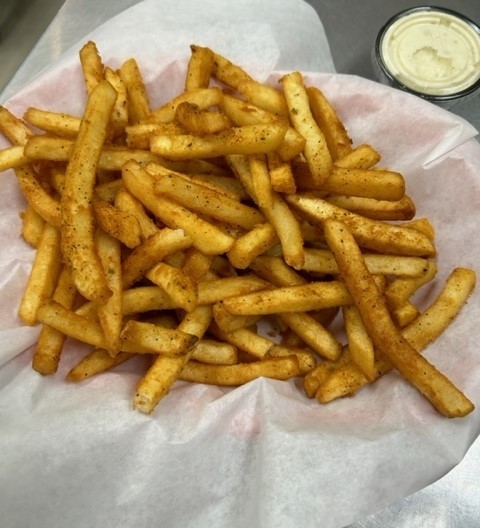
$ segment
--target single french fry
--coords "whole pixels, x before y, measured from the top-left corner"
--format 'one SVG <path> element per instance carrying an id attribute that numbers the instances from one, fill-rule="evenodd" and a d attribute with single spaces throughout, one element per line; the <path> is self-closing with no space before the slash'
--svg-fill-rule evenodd
<path id="1" fill-rule="evenodd" d="M 476 275 L 474 271 L 466 268 L 455 268 L 448 277 L 441 292 L 430 306 L 412 323 L 402 330 L 403 337 L 408 341 L 418 350 L 422 350 L 442 333 L 456 316 L 458 312 L 468 298 L 475 286 L 476 282 Z"/>
<path id="2" fill-rule="evenodd" d="M 406 301 L 404 304 L 391 311 L 393 317 L 399 327 L 402 328 L 408 325 L 414 321 L 420 314 L 420 310 L 410 301 Z"/>
<path id="3" fill-rule="evenodd" d="M 326 220 L 325 225 L 325 234 L 328 243 L 335 256 L 343 279 L 360 313 L 366 329 L 374 345 L 410 383 L 426 397 L 439 412 L 449 417 L 464 416 L 473 410 L 473 405 L 460 390 L 412 347 L 395 326 L 391 318 L 384 298 L 379 291 L 363 260 L 357 244 L 345 224 L 335 220 Z"/>
<path id="4" fill-rule="evenodd" d="M 209 330 L 216 338 L 229 343 L 256 358 L 261 359 L 265 357 L 265 356 L 274 344 L 273 342 L 265 337 L 260 335 L 254 330 L 250 328 L 239 328 L 239 329 L 226 332 L 219 328 L 217 324 L 212 324 Z"/>
<path id="5" fill-rule="evenodd" d="M 127 88 L 122 79 L 119 72 L 107 66 L 104 71 L 105 80 L 106 80 L 113 86 L 117 93 L 117 98 L 112 112 L 111 123 L 112 134 L 114 138 L 120 136 L 124 133 L 125 129 L 129 122 L 128 108 L 129 110 Z"/>
<path id="6" fill-rule="evenodd" d="M 279 118 L 270 112 L 266 111 L 251 103 L 227 93 L 224 93 L 220 105 L 225 114 L 227 115 L 234 125 L 239 126 L 258 124 L 262 123 L 265 124 L 275 122 Z"/>
<path id="7" fill-rule="evenodd" d="M 341 343 L 333 334 L 320 323 L 307 313 L 301 312 L 294 312 L 290 313 L 280 313 L 280 319 L 299 336 L 305 344 L 322 357 L 333 361 L 337 360 L 341 352 Z"/>
<path id="8" fill-rule="evenodd" d="M 158 163 L 163 160 L 151 152 L 140 149 L 128 149 L 123 147 L 119 147 L 111 146 L 113 147 L 104 148 L 100 156 L 98 167 L 100 170 L 111 171 L 120 171 L 125 163 L 131 160 L 134 160 L 143 165 L 150 163 Z"/>
<path id="9" fill-rule="evenodd" d="M 0 172 L 7 171 L 5 170 L 19 168 L 27 164 L 31 161 L 29 157 L 25 154 L 24 146 L 16 145 L 15 146 L 9 147 L 0 151 Z"/>
<path id="10" fill-rule="evenodd" d="M 308 95 L 305 88 L 302 75 L 298 72 L 293 72 L 282 77 L 281 81 L 283 88 L 289 111 L 290 118 L 295 128 L 304 138 L 306 142 L 304 151 L 312 176 L 318 187 L 321 187 L 322 183 L 326 181 L 332 167 L 332 157 L 328 149 L 327 143 L 324 135 L 314 118 L 310 109 Z"/>
<path id="11" fill-rule="evenodd" d="M 108 203 L 102 200 L 93 200 L 93 206 L 94 216 L 97 223 L 102 229 L 112 237 L 118 240 L 127 247 L 133 249 L 141 244 L 141 227 L 136 217 L 132 214 Z"/>
<path id="12" fill-rule="evenodd" d="M 127 361 L 136 355 L 132 353 L 120 352 L 113 358 L 107 350 L 99 348 L 96 348 L 88 354 L 76 365 L 70 370 L 66 377 L 66 380 L 72 382 L 81 382 L 95 375 L 106 371 Z"/>
<path id="13" fill-rule="evenodd" d="M 301 372 L 298 359 L 295 355 L 285 357 L 274 357 L 248 363 L 241 363 L 234 365 L 207 365 L 192 361 L 187 363 L 180 374 L 179 379 L 186 381 L 227 386 L 236 386 L 244 384 L 254 379 L 261 377 L 283 380 L 298 376 Z"/>
<path id="14" fill-rule="evenodd" d="M 332 105 L 319 88 L 315 87 L 308 87 L 306 89 L 312 114 L 315 120 L 324 134 L 332 160 L 336 161 L 337 159 L 342 158 L 350 153 L 352 149 L 351 144 L 351 140 L 343 123 Z"/>
<path id="15" fill-rule="evenodd" d="M 214 64 L 214 55 L 211 49 L 196 45 L 190 45 L 191 53 L 187 69 L 185 80 L 185 92 L 203 88 L 208 88 Z"/>
<path id="16" fill-rule="evenodd" d="M 201 339 L 196 344 L 192 356 L 193 360 L 208 364 L 223 365 L 231 365 L 236 364 L 238 360 L 238 356 L 236 347 L 228 343 L 223 342 L 211 339 Z"/>
<path id="17" fill-rule="evenodd" d="M 39 308 L 43 301 L 51 296 L 54 290 L 60 270 L 61 263 L 60 244 L 60 234 L 58 230 L 46 223 L 41 237 L 27 284 L 20 303 L 18 314 L 22 321 L 27 325 L 32 326 L 38 322 L 37 313 Z"/>
<path id="18" fill-rule="evenodd" d="M 124 290 L 122 299 L 123 311 L 123 316 L 130 316 L 157 310 L 169 310 L 179 308 L 163 289 L 157 286 L 143 286 Z"/>
<path id="19" fill-rule="evenodd" d="M 69 160 L 74 143 L 75 142 L 71 139 L 46 135 L 36 135 L 29 138 L 24 149 L 25 155 L 32 161 L 43 160 L 64 162 Z"/>
<path id="20" fill-rule="evenodd" d="M 233 266 L 239 269 L 247 269 L 254 259 L 262 254 L 278 242 L 278 238 L 274 227 L 269 223 L 260 223 L 242 236 L 236 238 L 232 247 L 227 254 L 229 260 Z"/>
<path id="21" fill-rule="evenodd" d="M 96 246 L 107 280 L 108 287 L 112 293 L 106 302 L 97 306 L 97 315 L 105 336 L 106 348 L 113 357 L 119 352 L 120 346 L 120 335 L 123 319 L 122 296 L 121 250 L 120 242 L 115 238 L 99 229 L 96 234 Z"/>
<path id="22" fill-rule="evenodd" d="M 81 122 L 81 118 L 67 114 L 48 111 L 32 107 L 31 107 L 26 110 L 24 117 L 25 120 L 34 126 L 50 134 L 52 134 L 61 138 L 71 139 L 75 139 L 78 134 Z"/>
<path id="23" fill-rule="evenodd" d="M 54 374 L 57 370 L 66 337 L 63 333 L 47 325 L 43 325 L 38 338 L 33 357 L 32 364 L 32 368 L 41 374 L 46 375 Z M 72 308 L 77 296 L 77 292 L 68 269 L 64 267 L 59 275 L 57 284 L 51 298 L 68 309 Z"/>
<path id="24" fill-rule="evenodd" d="M 46 222 L 55 227 L 60 227 L 61 223 L 61 212 L 60 202 L 46 192 L 37 179 L 33 169 L 29 164 L 16 169 L 15 172 L 21 191 L 26 198 L 29 204 Z"/>
<path id="25" fill-rule="evenodd" d="M 23 213 L 21 213 L 22 223 L 22 236 L 26 242 L 30 244 L 33 247 L 37 248 L 41 238 L 45 223 L 45 221 L 29 204 Z"/>
<path id="26" fill-rule="evenodd" d="M 396 201 L 402 199 L 405 194 L 405 182 L 403 176 L 398 172 L 382 169 L 348 169 L 334 166 L 323 187 L 330 192 L 340 194 L 385 200 Z"/>
<path id="27" fill-rule="evenodd" d="M 376 275 L 390 275 L 399 276 L 404 278 L 409 277 L 414 278 L 423 276 L 429 267 L 429 260 L 421 257 L 414 257 L 398 255 L 388 255 L 372 253 L 364 253 L 363 257 L 370 272 Z M 326 249 L 321 249 L 307 248 L 305 251 L 305 261 L 303 267 L 304 270 L 328 274 L 338 274 L 338 266 L 332 252 Z"/>
<path id="28" fill-rule="evenodd" d="M 112 109 L 116 99 L 116 91 L 107 81 L 103 81 L 90 93 L 80 129 L 66 173 L 65 187 L 61 202 L 61 232 L 63 257 L 72 271 L 72 275 L 77 288 L 86 298 L 101 303 L 106 301 L 111 293 L 108 287 L 104 271 L 95 248 L 94 237 L 94 220 L 91 206 L 96 179 L 96 172 L 98 160 L 106 135 Z"/>
<path id="29" fill-rule="evenodd" d="M 119 73 L 127 92 L 129 124 L 134 124 L 145 120 L 150 115 L 151 111 L 150 104 L 145 84 L 139 67 L 135 59 L 131 58 L 124 62 L 120 68 Z"/>
<path id="30" fill-rule="evenodd" d="M 342 307 L 345 328 L 350 352 L 352 360 L 360 369 L 369 381 L 373 381 L 376 379 L 375 358 L 374 346 L 366 330 L 357 307 L 353 305 Z"/>
<path id="31" fill-rule="evenodd" d="M 401 225 L 404 227 L 411 228 L 417 230 L 426 236 L 429 240 L 433 242 L 435 238 L 435 228 L 431 223 L 428 218 L 416 218 L 414 219 L 399 225 Z"/>
<path id="32" fill-rule="evenodd" d="M 87 93 L 91 93 L 96 86 L 104 79 L 104 68 L 98 49 L 94 41 L 88 41 L 81 49 L 79 53 L 80 59 L 86 87 Z"/>
<path id="33" fill-rule="evenodd" d="M 33 134 L 32 130 L 27 126 L 25 122 L 17 117 L 4 106 L 0 106 L 0 132 L 14 145 L 24 146 Z"/>
<path id="34" fill-rule="evenodd" d="M 129 320 L 122 329 L 121 336 L 121 350 L 135 353 L 143 353 L 160 354 L 170 356 L 180 356 L 186 353 L 193 344 L 197 341 L 197 337 L 177 329 L 166 328 L 152 323 Z"/>
<path id="35" fill-rule="evenodd" d="M 275 150 L 281 143 L 288 127 L 280 123 L 273 123 L 268 125 L 249 125 L 241 127 L 232 127 L 213 134 L 199 136 L 188 134 L 174 136 L 168 135 L 151 137 L 150 147 L 153 153 L 174 160 L 187 160 L 197 158 L 211 158 L 233 154 L 253 154 L 264 153 Z"/>
<path id="36" fill-rule="evenodd" d="M 271 208 L 273 205 L 273 195 L 269 172 L 265 156 L 263 155 L 250 155 L 248 158 L 251 176 L 252 186 L 255 201 L 260 208 Z"/>
<path id="37" fill-rule="evenodd" d="M 351 169 L 368 169 L 373 167 L 381 160 L 381 156 L 371 145 L 363 144 L 358 146 L 346 153 L 341 157 L 335 160 L 335 166 Z"/>
<path id="38" fill-rule="evenodd" d="M 224 299 L 224 306 L 226 310 L 235 315 L 265 315 L 270 314 L 311 311 L 352 303 L 351 297 L 342 283 L 338 281 L 328 282 L 311 282 L 305 285 L 281 287 Z"/>
<path id="39" fill-rule="evenodd" d="M 249 197 L 238 180 L 233 176 L 223 176 L 212 174 L 195 174 L 175 173 L 182 177 L 187 181 L 192 181 L 196 184 L 200 185 L 207 189 L 215 192 L 219 194 L 237 202 L 248 199 Z M 155 164 L 147 164 L 147 171 L 152 167 L 159 167 Z M 154 175 L 153 170 L 152 173 Z"/>
<path id="40" fill-rule="evenodd" d="M 405 182 L 403 177 L 400 173 L 383 169 L 352 169 L 333 166 L 325 180 L 319 185 L 317 181 L 306 164 L 301 165 L 297 162 L 295 175 L 297 184 L 301 191 L 315 190 L 318 189 L 331 194 L 337 194 L 353 197 L 369 198 L 375 200 L 398 201 L 405 197 Z"/>
<path id="41" fill-rule="evenodd" d="M 183 271 L 161 261 L 147 272 L 146 277 L 166 291 L 166 292 L 178 306 L 190 313 L 197 305 L 198 300 L 197 287 L 190 277 Z"/>
<path id="42" fill-rule="evenodd" d="M 67 308 L 58 302 L 53 300 L 45 300 L 39 307 L 37 311 L 37 320 L 56 329 L 66 335 L 99 348 L 105 348 L 105 338 L 100 324 L 96 321 L 85 316 L 80 315 Z"/>
<path id="43" fill-rule="evenodd" d="M 242 67 L 234 63 L 217 52 L 213 51 L 214 57 L 212 75 L 219 81 L 236 90 L 242 81 L 252 81 L 253 79 Z"/>
<path id="44" fill-rule="evenodd" d="M 156 360 L 139 383 L 137 386 L 133 403 L 133 408 L 147 414 L 151 414 L 161 399 L 166 396 L 175 382 L 178 378 L 185 363 L 178 358 L 173 358 L 163 355 L 159 355 Z"/>
<path id="45" fill-rule="evenodd" d="M 276 115 L 283 117 L 288 117 L 288 108 L 282 92 L 271 86 L 264 84 L 252 79 L 244 79 L 239 82 L 236 87 L 237 91 L 244 96 L 246 100 L 263 109 Z"/>
<path id="46" fill-rule="evenodd" d="M 263 290 L 269 287 L 268 282 L 252 274 L 245 274 L 247 275 L 204 280 L 198 283 L 198 303 L 202 305 L 211 305 L 215 303 L 231 297 L 250 293 Z"/>
<path id="47" fill-rule="evenodd" d="M 368 198 L 355 196 L 333 195 L 326 196 L 326 201 L 349 211 L 368 218 L 387 221 L 400 221 L 411 220 L 414 216 L 416 211 L 415 204 L 409 196 L 405 195 L 399 200 L 394 201 L 388 200 L 380 200 L 373 198 Z"/>

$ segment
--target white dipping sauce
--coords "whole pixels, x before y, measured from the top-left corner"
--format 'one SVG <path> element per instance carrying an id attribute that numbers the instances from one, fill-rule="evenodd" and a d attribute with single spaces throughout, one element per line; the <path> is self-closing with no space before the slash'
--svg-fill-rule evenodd
<path id="1" fill-rule="evenodd" d="M 460 18 L 445 12 L 431 10 L 413 12 L 397 20 L 386 30 L 381 43 L 381 53 L 385 66 L 398 81 L 407 87 L 422 93 L 433 95 L 447 95 L 456 93 L 468 88 L 480 78 L 480 35 L 472 26 Z"/>

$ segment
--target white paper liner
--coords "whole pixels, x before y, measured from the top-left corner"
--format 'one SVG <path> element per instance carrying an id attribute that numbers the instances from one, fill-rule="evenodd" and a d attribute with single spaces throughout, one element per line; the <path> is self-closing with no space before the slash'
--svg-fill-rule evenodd
<path id="1" fill-rule="evenodd" d="M 77 386 L 64 382 L 64 376 L 86 350 L 69 339 L 56 377 L 43 378 L 30 369 L 32 349 L 39 329 L 23 328 L 15 314 L 34 251 L 21 241 L 18 213 L 24 204 L 11 171 L 2 175 L 0 238 L 3 247 L 0 253 L 0 338 L 3 346 L 0 351 L 0 505 L 3 526 L 102 527 L 134 526 L 239 527 L 342 527 L 433 482 L 460 461 L 480 430 L 478 410 L 464 419 L 450 420 L 440 417 L 420 395 L 393 372 L 353 397 L 323 407 L 305 397 L 299 380 L 284 382 L 260 379 L 234 390 L 178 382 L 150 417 L 130 410 L 134 388 L 146 366 L 141 357 Z M 419 299 L 420 307 L 429 303 L 454 265 L 479 269 L 480 249 L 476 236 L 480 199 L 480 146 L 472 138 L 477 132 L 464 120 L 419 99 L 360 78 L 331 74 L 307 73 L 306 81 L 322 88 L 338 110 L 356 146 L 367 141 L 382 153 L 382 163 L 405 174 L 408 194 L 417 202 L 419 216 L 427 215 L 437 229 L 439 275 L 435 287 Z M 187 8 L 198 6 L 195 2 L 142 3 L 112 20 L 87 38 L 96 39 L 105 62 L 115 65 L 135 55 L 147 79 L 151 98 L 157 105 L 181 89 L 188 43 L 210 44 L 245 66 L 256 62 L 250 71 L 266 78 L 273 69 L 309 69 L 308 54 L 283 60 L 286 45 L 277 38 L 294 18 L 301 35 L 315 36 L 314 28 L 324 32 L 306 4 L 288 0 L 278 20 L 271 21 L 248 2 L 242 19 L 250 40 L 259 35 L 263 46 L 252 61 L 252 49 L 225 23 L 205 29 L 205 18 L 186 17 Z M 480 403 L 480 360 L 475 336 L 480 313 L 478 290 L 450 329 L 426 350 L 426 355 L 476 403 Z M 6 104 L 20 115 L 28 105 L 79 113 L 84 100 L 77 56 L 73 51 Z M 139 43 L 124 37 L 135 28 L 139 33 Z M 211 1 L 200 4 L 212 9 L 222 3 Z M 178 23 L 189 19 L 184 36 Z M 183 15 L 173 18 L 173 3 Z M 167 8 L 158 19 L 160 4 Z M 281 74 L 271 74 L 271 83 Z"/>

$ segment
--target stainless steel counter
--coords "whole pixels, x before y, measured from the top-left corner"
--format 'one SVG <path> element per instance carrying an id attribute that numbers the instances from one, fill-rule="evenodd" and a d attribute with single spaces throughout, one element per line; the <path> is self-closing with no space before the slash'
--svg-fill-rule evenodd
<path id="1" fill-rule="evenodd" d="M 351 526 L 351 528 L 417 528 L 475 528 L 480 526 L 480 440 L 476 441 L 461 463 L 442 479 L 423 490 Z M 315 7 L 324 25 L 330 43 L 331 51 L 337 71 L 373 78 L 370 55 L 376 33 L 387 19 L 398 11 L 420 3 L 406 0 L 365 0 L 358 2 L 351 0 L 310 0 L 310 4 Z M 4 101 L 49 64 L 93 29 L 124 9 L 136 4 L 138 0 L 67 0 L 62 8 L 4 91 L 0 99 Z M 438 0 L 433 4 L 455 9 L 480 23 L 480 2 L 476 0 Z M 455 106 L 452 111 L 464 117 L 480 130 L 480 100 L 478 98 L 468 103 Z"/>

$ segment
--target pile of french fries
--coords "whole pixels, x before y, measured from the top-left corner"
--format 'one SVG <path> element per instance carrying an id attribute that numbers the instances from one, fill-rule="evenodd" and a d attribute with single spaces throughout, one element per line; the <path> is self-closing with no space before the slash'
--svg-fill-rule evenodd
<path id="1" fill-rule="evenodd" d="M 283 380 L 302 376 L 306 395 L 323 403 L 351 395 L 394 368 L 441 412 L 448 417 L 466 416 L 474 404 L 420 353 L 441 334 L 458 313 L 475 286 L 475 272 L 462 267 L 452 270 L 438 297 L 421 313 L 411 297 L 434 278 L 437 270 L 434 230 L 427 218 L 415 218 L 415 204 L 406 193 L 404 176 L 396 171 L 379 167 L 380 153 L 367 143 L 354 147 L 345 126 L 320 89 L 306 85 L 299 71 L 284 75 L 275 87 L 255 81 L 245 70 L 209 48 L 192 45 L 182 94 L 153 110 L 139 66 L 131 57 L 116 70 L 104 65 L 95 43 L 90 41 L 79 51 L 87 98 L 82 117 L 30 107 L 21 118 L 0 107 L 0 130 L 12 145 L 0 152 L 0 170 L 13 169 L 27 204 L 22 214 L 22 237 L 37 250 L 18 314 L 25 325 L 42 325 L 33 356 L 33 369 L 44 375 L 55 374 L 67 337 L 89 344 L 91 351 L 68 373 L 68 381 L 81 381 L 114 367 L 140 354 L 150 356 L 150 367 L 142 374 L 133 398 L 133 408 L 150 414 L 177 380 L 235 386 L 262 376 Z"/>

